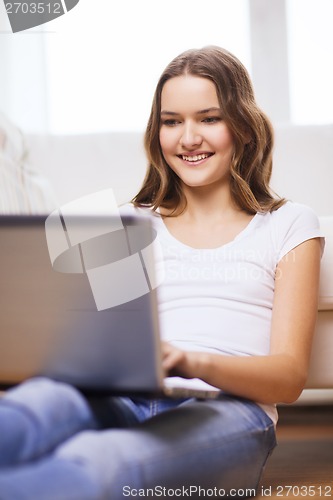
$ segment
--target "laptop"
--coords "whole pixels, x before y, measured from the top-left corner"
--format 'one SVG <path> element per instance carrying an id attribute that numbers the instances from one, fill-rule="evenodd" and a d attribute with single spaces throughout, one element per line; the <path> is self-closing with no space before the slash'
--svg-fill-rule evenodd
<path id="1" fill-rule="evenodd" d="M 181 379 L 182 385 L 172 377 L 165 378 L 163 374 L 158 312 L 158 283 L 156 268 L 156 235 L 149 218 L 136 215 L 122 216 L 122 227 L 117 227 L 117 221 L 95 216 L 91 219 L 78 216 L 68 220 L 43 216 L 10 216 L 0 216 L 0 387 L 4 389 L 35 376 L 45 376 L 74 385 L 83 392 L 128 395 L 211 398 L 217 397 L 221 391 L 197 379 Z"/>

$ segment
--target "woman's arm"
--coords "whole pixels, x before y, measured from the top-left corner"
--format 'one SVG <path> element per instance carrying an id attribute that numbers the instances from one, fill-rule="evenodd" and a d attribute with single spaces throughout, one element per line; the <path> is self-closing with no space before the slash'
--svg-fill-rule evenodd
<path id="1" fill-rule="evenodd" d="M 168 344 L 164 344 L 164 368 L 168 374 L 190 378 L 197 377 L 227 392 L 263 403 L 292 402 L 298 398 L 306 382 L 313 335 L 317 313 L 318 290 L 321 249 L 319 238 L 315 238 L 302 243 L 290 252 L 279 262 L 277 270 L 271 329 L 271 346 L 269 355 L 239 357 L 199 352 L 188 352 L 182 351 Z"/>

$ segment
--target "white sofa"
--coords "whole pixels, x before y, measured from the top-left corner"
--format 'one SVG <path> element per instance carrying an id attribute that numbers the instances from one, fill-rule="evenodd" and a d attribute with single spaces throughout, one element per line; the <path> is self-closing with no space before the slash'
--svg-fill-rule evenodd
<path id="1" fill-rule="evenodd" d="M 310 373 L 307 388 L 333 388 L 333 198 L 331 192 L 333 184 L 333 125 L 301 127 L 281 126 L 276 128 L 276 141 L 272 185 L 275 191 L 289 199 L 307 204 L 313 208 L 321 218 L 322 228 L 327 238 L 325 252 L 322 264 L 318 320 L 311 363 Z M 84 195 L 108 187 L 112 187 L 119 204 L 126 202 L 136 193 L 144 176 L 146 162 L 140 133 L 103 133 L 103 134 L 72 136 L 46 136 L 30 135 L 26 137 L 29 154 L 29 162 L 48 178 L 55 193 L 59 205 Z"/>

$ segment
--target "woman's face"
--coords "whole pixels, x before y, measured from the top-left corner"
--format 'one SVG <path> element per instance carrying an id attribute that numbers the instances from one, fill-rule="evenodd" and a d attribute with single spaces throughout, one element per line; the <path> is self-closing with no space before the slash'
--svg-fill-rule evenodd
<path id="1" fill-rule="evenodd" d="M 161 117 L 160 140 L 161 147 L 165 160 L 170 167 L 188 187 L 206 186 L 215 183 L 229 183 L 230 164 L 234 149 L 234 143 L 232 135 L 223 119 L 214 83 L 208 79 L 191 75 L 182 75 L 168 80 L 164 85 L 161 96 Z"/>

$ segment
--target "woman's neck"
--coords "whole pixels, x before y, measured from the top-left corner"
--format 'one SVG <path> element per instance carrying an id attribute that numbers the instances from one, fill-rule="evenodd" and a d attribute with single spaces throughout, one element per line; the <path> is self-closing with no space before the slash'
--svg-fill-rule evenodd
<path id="1" fill-rule="evenodd" d="M 196 188 L 185 186 L 183 191 L 186 198 L 187 204 L 185 210 L 177 216 L 173 217 L 167 217 L 172 214 L 172 210 L 162 209 L 160 212 L 169 231 L 177 240 L 184 244 L 193 248 L 217 248 L 233 240 L 249 223 L 253 216 L 249 214 L 237 206 L 231 195 L 230 189 L 223 189 L 221 186 L 217 189 L 212 186 L 203 186 Z"/>
<path id="2" fill-rule="evenodd" d="M 189 220 L 196 221 L 202 221 L 208 217 L 210 220 L 215 219 L 219 219 L 231 216 L 241 211 L 234 201 L 228 186 L 223 185 L 218 187 L 212 186 L 204 186 L 199 188 L 185 187 L 184 189 L 184 193 L 187 203 L 186 208 L 182 215 Z"/>

